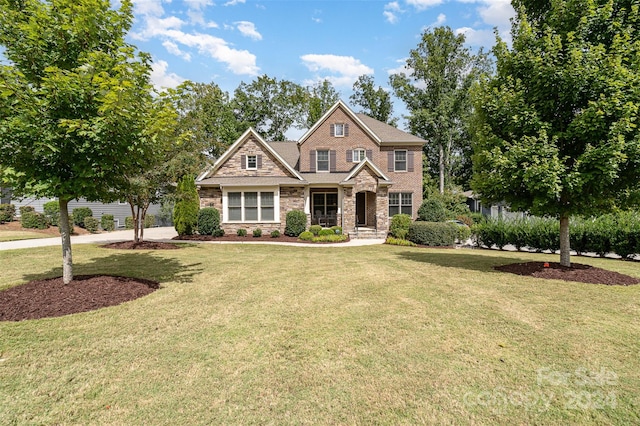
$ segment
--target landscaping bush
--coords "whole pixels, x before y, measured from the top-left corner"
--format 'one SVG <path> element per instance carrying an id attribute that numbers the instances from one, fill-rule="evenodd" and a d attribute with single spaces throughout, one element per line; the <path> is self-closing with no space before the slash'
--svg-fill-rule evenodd
<path id="1" fill-rule="evenodd" d="M 46 229 L 48 226 L 46 217 L 42 214 L 38 212 L 31 210 L 25 210 L 21 215 L 21 224 L 23 228 L 36 229 Z"/>
<path id="2" fill-rule="evenodd" d="M 413 221 L 410 215 L 406 214 L 396 214 L 391 218 L 390 231 L 392 236 L 398 239 L 406 239 L 410 226 Z"/>
<path id="3" fill-rule="evenodd" d="M 155 215 L 151 214 L 146 214 L 145 216 L 143 226 L 144 224 L 144 228 L 150 228 L 154 226 L 156 221 Z"/>
<path id="4" fill-rule="evenodd" d="M 215 230 L 214 229 L 213 236 L 216 237 L 220 237 L 224 236 L 225 232 L 223 229 L 219 228 Z"/>
<path id="5" fill-rule="evenodd" d="M 246 237 L 247 233 L 247 230 L 241 228 L 237 230 L 236 235 L 242 237 Z"/>
<path id="6" fill-rule="evenodd" d="M 100 221 L 101 223 L 101 227 L 104 231 L 108 231 L 109 232 L 114 230 L 115 229 L 114 216 L 111 214 L 103 214 Z"/>
<path id="7" fill-rule="evenodd" d="M 20 206 L 19 208 L 20 216 L 21 216 L 26 212 L 33 212 L 35 211 L 34 207 L 30 206 Z"/>
<path id="8" fill-rule="evenodd" d="M 15 205 L 9 204 L 0 204 L 0 223 L 9 222 L 13 221 L 13 219 L 15 215 Z"/>
<path id="9" fill-rule="evenodd" d="M 469 227 L 467 226 L 462 226 L 455 223 L 453 223 L 449 222 L 450 226 L 452 226 L 456 233 L 456 240 L 461 243 L 467 240 L 471 235 L 471 231 Z"/>
<path id="10" fill-rule="evenodd" d="M 440 199 L 436 198 L 431 198 L 424 201 L 420 207 L 418 211 L 418 217 L 420 221 L 433 222 L 441 222 L 447 220 L 447 211 L 444 205 Z"/>
<path id="11" fill-rule="evenodd" d="M 423 222 L 419 221 L 411 224 L 408 234 L 408 240 L 409 240 L 417 244 L 431 246 L 454 246 L 456 235 L 456 231 L 449 223 L 435 222 Z"/>
<path id="12" fill-rule="evenodd" d="M 322 226 L 320 225 L 311 225 L 309 228 L 309 232 L 311 232 L 315 235 L 314 236 L 320 235 L 319 234 L 322 229 Z"/>
<path id="13" fill-rule="evenodd" d="M 259 228 L 257 228 L 253 230 L 253 236 L 254 238 L 258 238 L 262 236 L 262 230 Z"/>
<path id="14" fill-rule="evenodd" d="M 60 212 L 60 208 L 58 200 L 52 200 L 44 203 L 43 208 L 44 214 L 48 221 L 49 225 L 58 226 L 59 224 Z"/>
<path id="15" fill-rule="evenodd" d="M 488 218 L 484 223 L 474 225 L 472 231 L 475 237 L 476 243 L 479 246 L 485 246 L 489 248 L 493 247 L 495 245 L 500 249 L 501 249 L 508 244 L 507 239 L 507 233 L 506 228 L 507 226 L 504 220 Z"/>
<path id="16" fill-rule="evenodd" d="M 134 227 L 133 219 L 132 216 L 127 216 L 125 219 L 125 229 L 133 229 Z"/>
<path id="17" fill-rule="evenodd" d="M 292 210 L 287 213 L 286 218 L 285 235 L 294 237 L 298 236 L 305 231 L 306 227 L 307 218 L 306 214 L 302 211 L 298 210 Z"/>
<path id="18" fill-rule="evenodd" d="M 335 225 L 337 226 L 333 226 L 329 229 L 333 230 L 336 235 L 341 235 L 343 234 L 343 230 L 341 226 L 339 226 Z"/>
<path id="19" fill-rule="evenodd" d="M 173 218 L 174 226 L 178 235 L 191 235 L 196 231 L 197 225 L 197 217 L 199 209 L 199 203 L 197 191 L 194 178 L 190 175 L 186 175 L 178 181 L 176 199 Z"/>
<path id="20" fill-rule="evenodd" d="M 92 233 L 97 233 L 98 231 L 99 225 L 99 221 L 96 217 L 88 216 L 84 218 L 83 227 L 88 231 Z"/>
<path id="21" fill-rule="evenodd" d="M 321 229 L 317 236 L 323 236 L 336 235 L 334 231 L 332 229 L 328 228 L 325 228 Z"/>
<path id="22" fill-rule="evenodd" d="M 611 234 L 611 250 L 623 258 L 628 259 L 633 258 L 635 254 L 640 253 L 640 216 L 634 212 L 622 212 L 616 215 L 616 222 Z"/>
<path id="23" fill-rule="evenodd" d="M 74 224 L 81 227 L 84 227 L 84 221 L 85 217 L 89 217 L 93 216 L 93 213 L 91 209 L 87 207 L 79 207 L 74 209 L 73 210 L 72 215 Z"/>
<path id="24" fill-rule="evenodd" d="M 202 235 L 213 235 L 214 231 L 219 228 L 220 224 L 220 215 L 218 210 L 214 208 L 210 207 L 199 209 L 197 221 L 198 233 Z"/>
<path id="25" fill-rule="evenodd" d="M 603 256 L 612 251 L 612 243 L 611 238 L 616 226 L 614 215 L 608 214 L 592 219 L 589 224 L 587 221 L 586 234 L 586 251 L 595 253 L 602 257 Z"/>
<path id="26" fill-rule="evenodd" d="M 532 217 L 527 219 L 530 228 L 526 236 L 525 245 L 538 251 L 550 250 L 552 253 L 560 249 L 559 227 L 559 220 L 552 218 L 544 218 Z"/>
<path id="27" fill-rule="evenodd" d="M 280 233 L 279 230 L 275 230 L 273 231 L 272 231 L 270 235 L 271 235 L 271 238 L 278 238 L 280 237 Z"/>
<path id="28" fill-rule="evenodd" d="M 385 244 L 403 246 L 409 246 L 414 247 L 417 245 L 416 244 L 408 240 L 401 238 L 397 238 L 390 236 L 386 238 Z"/>
<path id="29" fill-rule="evenodd" d="M 308 231 L 304 231 L 299 234 L 298 238 L 305 241 L 312 241 L 314 237 L 314 235 L 312 232 Z"/>
<path id="30" fill-rule="evenodd" d="M 468 215 L 459 215 L 455 218 L 458 220 L 462 222 L 468 226 L 469 227 L 470 227 L 474 224 L 474 220 Z"/>
<path id="31" fill-rule="evenodd" d="M 315 237 L 312 238 L 311 241 L 317 243 L 334 243 L 346 241 L 348 237 L 345 235 L 332 234 L 330 235 L 323 235 Z"/>
<path id="32" fill-rule="evenodd" d="M 471 225 L 476 224 L 483 223 L 486 219 L 486 218 L 483 214 L 478 212 L 473 212 L 475 213 L 470 213 L 466 216 L 470 218 L 472 220 L 472 224 L 469 224 L 469 226 L 473 226 Z"/>

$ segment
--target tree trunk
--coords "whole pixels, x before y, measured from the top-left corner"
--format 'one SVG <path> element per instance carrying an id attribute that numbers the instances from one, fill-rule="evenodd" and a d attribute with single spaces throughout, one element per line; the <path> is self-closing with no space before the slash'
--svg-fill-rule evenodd
<path id="1" fill-rule="evenodd" d="M 138 234 L 138 229 L 137 218 L 135 210 L 135 206 L 131 200 L 128 200 L 130 207 L 132 215 L 133 228 L 134 234 L 134 243 L 137 243 L 139 239 Z"/>
<path id="2" fill-rule="evenodd" d="M 439 145 L 439 190 L 440 194 L 444 194 L 444 171 L 445 173 L 444 166 L 444 148 L 441 142 Z"/>
<path id="3" fill-rule="evenodd" d="M 145 203 L 145 205 L 142 209 L 142 211 L 140 215 L 141 219 L 141 223 L 142 225 L 140 231 L 140 240 L 141 242 L 144 241 L 144 224 L 146 217 L 147 211 L 149 206 L 150 205 Z"/>
<path id="4" fill-rule="evenodd" d="M 139 231 L 138 236 L 139 234 L 138 242 L 142 242 L 144 237 L 144 222 L 145 214 L 143 209 L 142 212 L 140 206 L 138 206 L 138 221 Z"/>
<path id="5" fill-rule="evenodd" d="M 61 234 L 63 262 L 63 282 L 65 285 L 71 283 L 73 280 L 73 274 L 72 253 L 70 236 L 71 232 L 69 224 L 68 204 L 68 200 L 60 198 L 59 203 L 60 209 L 59 228 Z"/>
<path id="6" fill-rule="evenodd" d="M 570 258 L 570 240 L 569 219 L 569 215 L 566 213 L 562 213 L 560 219 L 560 263 L 562 266 L 571 267 Z"/>

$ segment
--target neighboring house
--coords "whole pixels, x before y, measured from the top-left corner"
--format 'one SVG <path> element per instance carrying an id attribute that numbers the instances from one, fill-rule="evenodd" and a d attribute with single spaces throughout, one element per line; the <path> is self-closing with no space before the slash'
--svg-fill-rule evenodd
<path id="1" fill-rule="evenodd" d="M 125 225 L 125 218 L 131 215 L 131 210 L 129 204 L 125 202 L 102 203 L 100 202 L 89 202 L 83 199 L 78 200 L 71 200 L 68 204 L 68 209 L 70 216 L 74 209 L 80 207 L 89 207 L 92 211 L 94 217 L 100 220 L 103 215 L 110 214 L 114 216 L 115 228 L 123 228 Z M 32 206 L 36 212 L 44 213 L 43 207 L 45 203 L 54 200 L 51 198 L 21 198 L 10 201 L 16 206 L 16 214 L 19 214 L 19 207 L 24 206 Z M 157 216 L 160 210 L 160 205 L 152 204 L 148 209 L 147 214 L 152 214 Z M 158 223 L 157 218 L 155 223 Z"/>
<path id="2" fill-rule="evenodd" d="M 235 233 L 238 228 L 284 231 L 287 211 L 300 210 L 307 214 L 307 224 L 338 225 L 353 236 L 366 229 L 385 234 L 389 228 L 390 217 L 398 213 L 407 213 L 415 219 L 422 200 L 422 149 L 426 141 L 362 114 L 355 114 L 340 100 L 310 129 L 296 142 L 266 142 L 252 129 L 247 130 L 215 163 L 212 168 L 197 178 L 201 207 L 213 206 L 221 212 L 221 227 L 228 233 Z"/>
<path id="3" fill-rule="evenodd" d="M 527 217 L 528 215 L 522 212 L 514 212 L 510 211 L 509 206 L 504 202 L 487 206 L 481 203 L 480 197 L 475 194 L 471 191 L 465 191 L 463 194 L 467 197 L 466 204 L 468 205 L 471 212 L 477 212 L 492 218 L 500 218 L 500 217 L 512 219 Z"/>

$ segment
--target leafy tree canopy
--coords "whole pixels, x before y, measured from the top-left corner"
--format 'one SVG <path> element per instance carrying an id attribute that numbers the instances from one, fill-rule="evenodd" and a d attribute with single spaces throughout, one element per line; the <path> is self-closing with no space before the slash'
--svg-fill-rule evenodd
<path id="1" fill-rule="evenodd" d="M 351 101 L 362 108 L 360 112 L 378 120 L 396 127 L 398 121 L 397 117 L 393 117 L 393 105 L 390 93 L 381 87 L 375 88 L 374 77 L 367 75 L 361 75 L 353 86 L 353 93 L 350 97 Z"/>

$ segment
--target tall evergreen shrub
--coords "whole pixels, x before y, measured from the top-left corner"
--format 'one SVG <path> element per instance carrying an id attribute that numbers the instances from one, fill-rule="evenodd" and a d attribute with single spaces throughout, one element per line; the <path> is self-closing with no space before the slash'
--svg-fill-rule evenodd
<path id="1" fill-rule="evenodd" d="M 173 218 L 175 229 L 179 235 L 191 235 L 196 231 L 197 225 L 197 218 L 199 207 L 199 200 L 193 176 L 186 175 L 178 181 L 176 197 L 176 201 Z"/>

